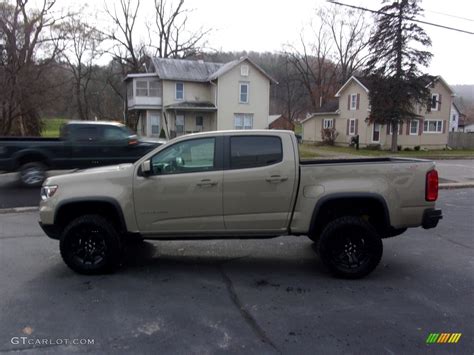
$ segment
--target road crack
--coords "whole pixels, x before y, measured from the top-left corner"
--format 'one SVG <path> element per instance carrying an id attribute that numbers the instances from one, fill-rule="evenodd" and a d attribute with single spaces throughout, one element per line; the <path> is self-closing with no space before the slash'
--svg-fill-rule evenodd
<path id="1" fill-rule="evenodd" d="M 220 264 L 219 269 L 225 284 L 231 300 L 241 315 L 244 320 L 251 328 L 261 341 L 267 344 L 273 348 L 277 353 L 282 353 L 271 340 L 267 335 L 265 331 L 260 326 L 254 318 L 242 303 L 236 292 L 232 281 L 225 271 L 222 264 L 221 266 Z"/>

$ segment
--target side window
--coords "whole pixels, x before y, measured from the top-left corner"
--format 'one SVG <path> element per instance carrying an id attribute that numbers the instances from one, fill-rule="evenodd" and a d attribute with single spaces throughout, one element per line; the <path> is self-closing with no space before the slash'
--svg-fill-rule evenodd
<path id="1" fill-rule="evenodd" d="M 282 161 L 283 156 L 281 139 L 279 137 L 271 136 L 235 136 L 230 138 L 230 169 L 239 169 L 265 166 L 274 164 Z"/>
<path id="2" fill-rule="evenodd" d="M 103 139 L 106 140 L 121 140 L 126 139 L 128 138 L 128 134 L 123 130 L 118 127 L 111 126 L 109 127 L 103 127 Z"/>
<path id="3" fill-rule="evenodd" d="M 181 173 L 200 172 L 214 170 L 215 166 L 215 138 L 202 138 L 179 142 L 160 152 L 151 158 L 152 174 L 157 175 L 176 174 Z"/>
<path id="4" fill-rule="evenodd" d="M 73 140 L 85 142 L 84 141 L 90 142 L 93 141 L 97 141 L 99 137 L 99 131 L 98 127 L 88 126 L 84 126 L 80 127 L 81 126 L 77 127 L 73 130 L 71 130 L 71 139 Z"/>

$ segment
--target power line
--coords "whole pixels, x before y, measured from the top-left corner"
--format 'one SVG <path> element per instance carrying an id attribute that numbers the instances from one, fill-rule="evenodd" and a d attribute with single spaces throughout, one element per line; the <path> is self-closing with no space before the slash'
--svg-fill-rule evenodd
<path id="1" fill-rule="evenodd" d="M 402 17 L 403 19 L 428 25 L 445 29 L 451 30 L 468 34 L 474 35 L 474 32 L 464 30 L 438 24 L 425 21 L 416 19 L 411 19 L 406 17 Z M 391 17 L 399 17 L 394 15 L 390 14 L 377 10 L 373 10 L 366 8 L 358 6 L 346 4 L 331 0 L 326 0 L 330 3 L 342 6 L 344 6 L 360 10 L 366 11 Z"/>
<path id="2" fill-rule="evenodd" d="M 434 11 L 432 10 L 428 10 L 424 9 L 425 12 L 427 12 L 441 15 L 445 16 L 459 19 L 467 21 L 474 22 L 474 19 L 472 19 L 455 15 L 445 13 L 441 12 Z"/>

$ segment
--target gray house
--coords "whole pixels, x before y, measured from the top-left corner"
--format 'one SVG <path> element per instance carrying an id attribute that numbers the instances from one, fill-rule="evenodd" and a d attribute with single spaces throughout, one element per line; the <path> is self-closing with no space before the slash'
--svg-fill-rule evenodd
<path id="1" fill-rule="evenodd" d="M 276 82 L 248 57 L 226 63 L 219 63 L 174 59 L 153 58 L 147 73 L 137 74 L 129 74 L 126 78 L 128 110 L 135 110 L 139 114 L 138 133 L 144 136 L 159 136 L 162 128 L 168 138 L 195 132 L 231 129 L 263 129 L 268 127 L 270 84 Z"/>

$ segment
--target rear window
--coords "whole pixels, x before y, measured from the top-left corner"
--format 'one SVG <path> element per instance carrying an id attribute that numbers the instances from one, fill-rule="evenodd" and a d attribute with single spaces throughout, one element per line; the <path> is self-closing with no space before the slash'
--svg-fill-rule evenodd
<path id="1" fill-rule="evenodd" d="M 230 144 L 230 169 L 237 169 L 257 167 L 271 165 L 282 161 L 282 145 L 280 137 L 270 136 L 237 136 L 231 137 Z"/>

